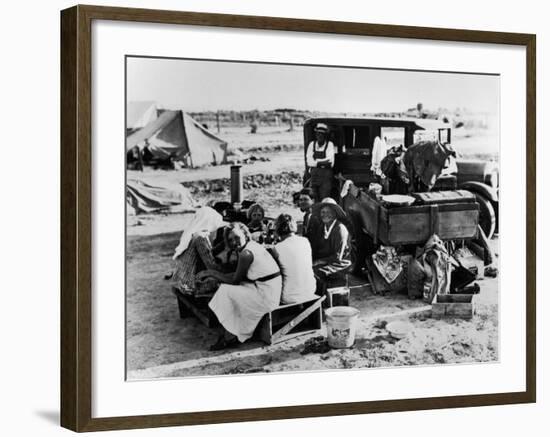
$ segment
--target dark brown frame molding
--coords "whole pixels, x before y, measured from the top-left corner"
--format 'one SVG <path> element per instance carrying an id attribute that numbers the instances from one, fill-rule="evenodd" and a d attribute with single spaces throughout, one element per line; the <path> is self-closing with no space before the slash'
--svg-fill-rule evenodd
<path id="1" fill-rule="evenodd" d="M 76 6 L 61 12 L 61 316 L 61 425 L 77 432 L 153 427 L 344 415 L 429 409 L 452 408 L 536 402 L 536 113 L 536 36 L 529 34 L 325 21 L 281 18 L 87 6 Z M 307 32 L 514 45 L 526 47 L 526 95 L 527 109 L 526 138 L 527 178 L 526 293 L 527 305 L 526 338 L 526 391 L 518 392 L 460 396 L 278 407 L 121 417 L 91 418 L 92 394 L 91 265 L 92 257 L 91 170 L 91 20 L 106 20 Z"/>

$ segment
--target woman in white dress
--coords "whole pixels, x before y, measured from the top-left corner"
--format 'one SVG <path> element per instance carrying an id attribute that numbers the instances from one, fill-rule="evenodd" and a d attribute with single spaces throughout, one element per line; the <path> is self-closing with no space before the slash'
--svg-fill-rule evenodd
<path id="1" fill-rule="evenodd" d="M 282 280 L 280 270 L 274 259 L 264 247 L 252 240 L 246 225 L 236 222 L 226 227 L 224 235 L 228 247 L 239 252 L 238 266 L 234 273 L 225 274 L 214 270 L 207 270 L 198 274 L 200 278 L 212 277 L 220 281 L 221 285 L 209 303 L 210 309 L 214 312 L 224 329 L 217 342 L 211 346 L 210 350 L 220 350 L 244 342 L 252 336 L 261 318 L 267 313 L 278 307 L 280 302 L 282 286 Z"/>
<path id="2" fill-rule="evenodd" d="M 272 251 L 272 255 L 277 261 L 281 269 L 283 284 L 282 296 L 281 300 L 282 304 L 298 303 L 306 301 L 315 297 L 316 281 L 314 275 L 312 263 L 312 251 L 310 243 L 308 239 L 304 237 L 296 235 L 297 225 L 294 219 L 288 214 L 282 214 L 276 219 L 275 226 L 275 232 L 281 241 L 275 245 Z"/>

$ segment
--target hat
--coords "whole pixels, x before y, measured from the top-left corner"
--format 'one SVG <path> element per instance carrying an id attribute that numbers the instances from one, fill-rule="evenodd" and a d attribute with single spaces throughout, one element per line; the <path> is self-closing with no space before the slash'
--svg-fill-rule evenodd
<path id="1" fill-rule="evenodd" d="M 314 129 L 315 132 L 320 132 L 327 133 L 329 129 L 327 125 L 328 124 L 322 123 L 317 123 L 316 127 Z"/>
<path id="2" fill-rule="evenodd" d="M 339 206 L 335 200 L 329 197 L 323 199 L 320 203 L 315 204 L 313 207 L 313 213 L 319 217 L 321 209 L 328 206 L 333 210 L 335 214 L 337 219 L 342 223 L 347 224 L 347 216 L 343 209 Z"/>

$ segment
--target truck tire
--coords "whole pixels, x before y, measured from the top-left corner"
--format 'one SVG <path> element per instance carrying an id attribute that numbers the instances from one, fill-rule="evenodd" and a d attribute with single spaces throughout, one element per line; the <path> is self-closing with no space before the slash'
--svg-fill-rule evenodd
<path id="1" fill-rule="evenodd" d="M 494 208 L 490 201 L 480 194 L 478 193 L 474 193 L 477 201 L 480 207 L 479 224 L 483 231 L 487 239 L 491 239 L 495 231 L 496 225 L 496 216 Z"/>

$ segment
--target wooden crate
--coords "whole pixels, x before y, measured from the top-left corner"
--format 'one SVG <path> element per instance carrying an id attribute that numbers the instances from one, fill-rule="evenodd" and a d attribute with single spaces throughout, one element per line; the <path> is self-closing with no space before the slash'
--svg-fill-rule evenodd
<path id="1" fill-rule="evenodd" d="M 330 308 L 336 306 L 349 306 L 350 292 L 350 287 L 338 287 L 328 288 L 326 293 L 327 299 L 327 307 Z"/>
<path id="2" fill-rule="evenodd" d="M 443 295 L 435 295 L 432 304 L 432 318 L 456 318 L 471 319 L 475 313 L 474 302 L 474 296 L 470 294 L 447 294 Z"/>
<path id="3" fill-rule="evenodd" d="M 268 313 L 262 318 L 256 330 L 256 336 L 268 344 L 273 344 L 278 342 L 295 336 L 313 332 L 322 328 L 322 302 L 327 298 L 323 296 L 306 301 L 302 303 L 283 305 Z"/>

